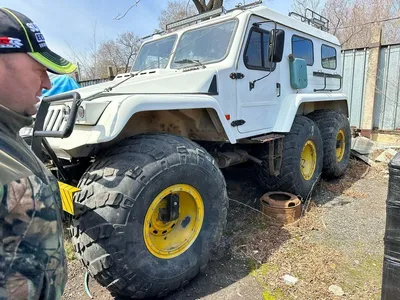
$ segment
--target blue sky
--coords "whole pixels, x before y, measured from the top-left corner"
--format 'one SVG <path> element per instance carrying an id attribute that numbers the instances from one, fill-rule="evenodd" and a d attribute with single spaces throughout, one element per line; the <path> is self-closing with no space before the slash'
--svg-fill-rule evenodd
<path id="1" fill-rule="evenodd" d="M 113 20 L 120 13 L 124 13 L 129 6 L 136 0 L 35 0 L 31 1 L 27 0 L 0 0 L 0 6 L 10 8 L 19 11 L 33 20 L 38 26 L 45 37 L 48 45 L 52 50 L 66 57 L 70 57 L 70 47 L 79 52 L 84 52 L 88 47 L 87 43 L 92 39 L 94 26 L 96 26 L 98 40 L 111 39 L 115 38 L 118 34 L 128 31 L 132 31 L 140 37 L 150 34 L 158 27 L 158 17 L 167 4 L 167 0 L 143 0 L 135 7 L 121 20 Z M 292 0 L 276 0 L 274 1 L 264 1 L 264 5 L 285 14 L 289 12 L 291 6 Z M 230 0 L 227 6 L 232 6 L 238 2 L 243 2 L 243 0 Z M 248 4 L 251 0 L 246 1 Z"/>

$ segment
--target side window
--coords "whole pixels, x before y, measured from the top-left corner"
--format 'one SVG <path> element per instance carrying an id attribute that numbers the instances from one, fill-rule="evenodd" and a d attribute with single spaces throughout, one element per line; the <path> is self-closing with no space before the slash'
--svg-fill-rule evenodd
<path id="1" fill-rule="evenodd" d="M 314 57 L 313 44 L 311 40 L 309 39 L 294 35 L 293 34 L 292 41 L 292 52 L 294 57 L 303 59 L 306 61 L 307 65 L 312 66 L 314 63 Z"/>
<path id="2" fill-rule="evenodd" d="M 250 33 L 244 55 L 244 62 L 247 68 L 252 69 L 271 70 L 271 64 L 268 60 L 268 48 L 270 33 L 266 31 L 259 29 L 252 29 Z M 272 65 L 272 70 L 275 65 L 276 64 Z"/>
<path id="3" fill-rule="evenodd" d="M 336 69 L 337 65 L 337 53 L 335 48 L 326 45 L 322 45 L 321 48 L 321 60 L 322 66 L 323 68 L 332 69 Z"/>

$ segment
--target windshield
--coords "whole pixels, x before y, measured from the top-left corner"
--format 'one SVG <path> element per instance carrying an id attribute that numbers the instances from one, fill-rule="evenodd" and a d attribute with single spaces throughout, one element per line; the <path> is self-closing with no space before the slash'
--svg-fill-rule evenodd
<path id="1" fill-rule="evenodd" d="M 188 64 L 203 64 L 222 60 L 226 55 L 231 42 L 236 25 L 236 20 L 232 20 L 225 22 L 185 32 L 182 36 L 177 46 L 176 53 L 171 66 L 173 68 L 178 68 Z"/>
<path id="2" fill-rule="evenodd" d="M 166 68 L 172 50 L 177 37 L 178 36 L 174 35 L 156 41 L 147 43 L 142 46 L 140 51 L 135 61 L 135 63 L 132 69 L 132 72 L 145 70 L 150 69 L 159 69 Z"/>

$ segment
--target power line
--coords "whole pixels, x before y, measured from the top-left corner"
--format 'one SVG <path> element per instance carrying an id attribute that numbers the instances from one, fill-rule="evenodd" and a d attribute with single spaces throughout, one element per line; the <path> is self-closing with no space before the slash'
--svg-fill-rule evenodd
<path id="1" fill-rule="evenodd" d="M 375 23 L 378 23 L 390 21 L 400 19 L 400 16 L 396 16 L 398 17 L 395 17 L 379 20 L 369 22 L 361 24 L 352 25 L 335 28 L 338 29 L 344 29 L 354 27 L 367 25 Z M 333 29 L 332 27 L 331 29 Z"/>

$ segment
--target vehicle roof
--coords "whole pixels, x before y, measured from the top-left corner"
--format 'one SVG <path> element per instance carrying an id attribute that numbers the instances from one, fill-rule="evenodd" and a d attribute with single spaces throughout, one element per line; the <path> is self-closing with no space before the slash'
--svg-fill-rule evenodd
<path id="1" fill-rule="evenodd" d="M 294 18 L 280 13 L 271 9 L 266 6 L 262 5 L 258 5 L 258 6 L 244 10 L 239 9 L 232 10 L 227 13 L 215 18 L 192 25 L 175 31 L 170 33 L 159 35 L 158 34 L 147 40 L 144 42 L 154 41 L 164 37 L 185 32 L 197 28 L 202 27 L 206 25 L 217 23 L 226 20 L 241 16 L 256 15 L 275 21 L 279 24 L 291 28 L 296 31 L 301 32 L 314 37 L 318 39 L 321 39 L 335 45 L 340 46 L 339 40 L 333 35 L 327 32 L 321 30 L 306 23 L 300 21 Z"/>

